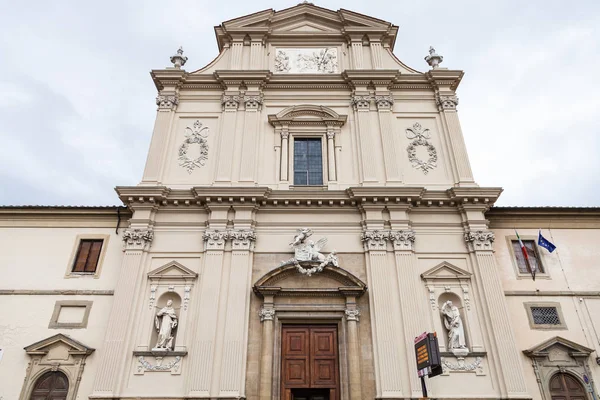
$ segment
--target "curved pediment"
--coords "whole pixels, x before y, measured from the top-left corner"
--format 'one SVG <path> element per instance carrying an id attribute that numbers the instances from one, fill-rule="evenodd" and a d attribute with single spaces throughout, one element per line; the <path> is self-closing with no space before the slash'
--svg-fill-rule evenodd
<path id="1" fill-rule="evenodd" d="M 295 265 L 284 265 L 270 271 L 261 278 L 257 280 L 253 288 L 257 295 L 263 296 L 267 293 L 280 295 L 293 296 L 319 295 L 322 296 L 343 296 L 353 292 L 357 297 L 363 294 L 367 289 L 366 284 L 353 274 L 339 267 L 326 266 L 321 272 L 316 273 L 311 276 L 307 276 L 300 273 Z M 307 263 L 302 263 L 302 267 L 308 268 L 318 265 L 318 263 Z"/>
<path id="2" fill-rule="evenodd" d="M 347 116 L 341 116 L 331 109 L 327 107 L 316 105 L 305 104 L 303 105 L 298 105 L 287 108 L 275 115 L 269 115 L 268 117 L 269 123 L 275 127 L 286 125 L 323 125 L 342 126 L 346 122 Z"/>

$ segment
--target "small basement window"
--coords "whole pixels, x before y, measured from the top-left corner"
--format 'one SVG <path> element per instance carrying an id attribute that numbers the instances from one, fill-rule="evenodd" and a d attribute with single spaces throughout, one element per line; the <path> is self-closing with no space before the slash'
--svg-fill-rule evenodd
<path id="1" fill-rule="evenodd" d="M 548 330 L 559 329 L 566 329 L 566 326 L 559 303 L 524 303 L 525 307 L 527 311 L 531 329 L 544 329 Z"/>

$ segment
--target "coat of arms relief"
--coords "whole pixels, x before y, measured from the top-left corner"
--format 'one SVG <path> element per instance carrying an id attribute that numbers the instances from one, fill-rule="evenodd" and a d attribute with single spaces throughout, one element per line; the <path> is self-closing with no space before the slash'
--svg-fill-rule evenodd
<path id="1" fill-rule="evenodd" d="M 321 272 L 328 265 L 335 267 L 339 266 L 338 260 L 335 250 L 326 255 L 321 252 L 327 242 L 327 238 L 322 238 L 315 242 L 309 239 L 313 234 L 312 230 L 308 228 L 299 228 L 292 242 L 288 245 L 294 249 L 294 258 L 283 262 L 281 265 L 295 265 L 298 271 L 303 274 L 309 276 L 315 273 Z M 304 268 L 304 266 L 312 266 L 309 268 Z"/>

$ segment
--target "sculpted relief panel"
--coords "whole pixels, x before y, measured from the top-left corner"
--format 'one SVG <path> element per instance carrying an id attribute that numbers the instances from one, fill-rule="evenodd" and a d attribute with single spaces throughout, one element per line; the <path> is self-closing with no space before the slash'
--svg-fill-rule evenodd
<path id="1" fill-rule="evenodd" d="M 338 63 L 337 48 L 322 47 L 324 48 L 277 48 L 275 55 L 275 73 L 289 73 L 293 74 L 298 73 L 338 73 Z"/>

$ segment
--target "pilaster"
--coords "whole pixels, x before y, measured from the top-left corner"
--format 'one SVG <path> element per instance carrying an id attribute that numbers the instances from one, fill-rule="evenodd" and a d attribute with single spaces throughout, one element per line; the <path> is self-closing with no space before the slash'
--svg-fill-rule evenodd
<path id="1" fill-rule="evenodd" d="M 372 98 L 369 91 L 354 91 L 351 102 L 354 108 L 357 125 L 360 154 L 360 160 L 362 167 L 362 172 L 361 183 L 377 183 L 377 166 L 375 150 L 375 138 L 371 128 L 370 113 L 370 105 Z"/>
<path id="2" fill-rule="evenodd" d="M 237 116 L 237 113 L 240 103 L 244 99 L 239 90 L 226 90 L 222 96 L 222 108 L 223 108 L 220 137 L 221 137 L 218 161 L 216 175 L 216 181 L 231 183 L 232 179 L 232 173 L 233 163 L 231 159 L 231 155 L 234 151 Z"/>
<path id="3" fill-rule="evenodd" d="M 392 92 L 377 92 L 374 99 L 378 112 L 379 123 L 383 146 L 383 152 L 386 177 L 386 183 L 397 183 L 401 182 L 400 170 L 398 162 L 399 158 L 396 153 L 395 133 L 393 130 L 393 119 L 392 108 L 394 102 Z"/>
<path id="4" fill-rule="evenodd" d="M 240 170 L 240 181 L 252 183 L 256 182 L 256 173 L 257 167 L 256 163 L 258 151 L 259 125 L 259 117 L 263 102 L 263 95 L 261 91 L 247 91 L 244 95 L 243 100 L 245 107 L 245 115 L 244 128 L 242 134 L 243 151 L 242 152 Z"/>

